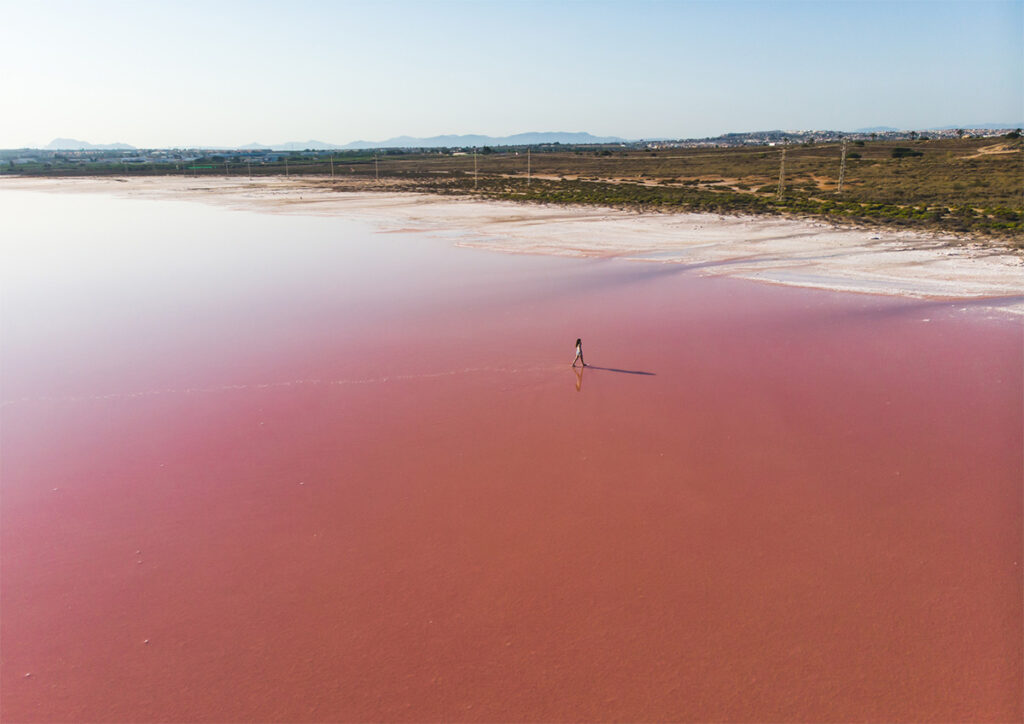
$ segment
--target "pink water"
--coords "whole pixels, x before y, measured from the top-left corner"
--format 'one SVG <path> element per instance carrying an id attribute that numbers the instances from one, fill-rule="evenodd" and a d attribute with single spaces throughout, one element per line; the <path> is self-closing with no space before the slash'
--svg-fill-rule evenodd
<path id="1" fill-rule="evenodd" d="M 418 235 L 380 235 L 343 220 L 253 214 L 184 204 L 3 192 L 5 235 L 0 490 L 0 716 L 5 721 L 550 721 L 605 720 L 782 721 L 1019 721 L 1022 713 L 1022 325 L 972 306 L 787 289 L 700 276 L 670 265 L 510 256 L 468 250 Z M 593 369 L 569 369 L 577 336 Z"/>

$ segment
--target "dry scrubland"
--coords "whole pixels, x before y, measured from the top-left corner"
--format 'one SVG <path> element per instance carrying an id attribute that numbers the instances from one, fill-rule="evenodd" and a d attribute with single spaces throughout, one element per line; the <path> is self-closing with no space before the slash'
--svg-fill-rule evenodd
<path id="1" fill-rule="evenodd" d="M 1005 248 L 1024 249 L 1024 154 L 1021 137 L 849 142 L 843 192 L 838 191 L 841 144 L 807 144 L 786 146 L 783 194 L 778 194 L 782 147 L 624 149 L 620 147 L 545 147 L 529 153 L 523 148 L 488 148 L 460 154 L 400 150 L 296 153 L 272 163 L 250 164 L 215 154 L 192 163 L 110 164 L 75 162 L 71 159 L 15 169 L 22 175 L 148 175 L 174 173 L 191 176 L 295 175 L 329 177 L 337 190 L 383 190 L 468 195 L 492 199 L 608 206 L 631 209 L 813 217 L 835 223 L 935 232 Z"/>
<path id="2" fill-rule="evenodd" d="M 779 148 L 669 149 L 642 151 L 578 151 L 530 154 L 531 179 L 527 180 L 525 153 L 477 154 L 478 177 L 474 179 L 473 156 L 408 158 L 384 156 L 378 161 L 379 173 L 392 189 L 476 194 L 487 198 L 608 205 L 649 210 L 782 214 L 820 217 L 839 222 L 956 233 L 1024 249 L 1024 169 L 1021 139 L 972 139 L 885 143 L 849 144 L 842 194 L 838 190 L 841 150 L 839 145 L 801 145 L 786 148 L 783 195 L 777 195 L 782 154 Z M 368 171 L 351 163 L 341 170 L 362 175 Z"/>

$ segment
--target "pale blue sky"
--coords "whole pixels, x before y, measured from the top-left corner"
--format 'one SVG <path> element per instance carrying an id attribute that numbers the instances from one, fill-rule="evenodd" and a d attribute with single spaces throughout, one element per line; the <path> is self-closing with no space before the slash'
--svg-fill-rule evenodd
<path id="1" fill-rule="evenodd" d="M 143 147 L 269 143 L 315 139 L 334 143 L 450 133 L 509 134 L 528 131 L 580 131 L 631 138 L 688 137 L 747 130 L 828 128 L 841 130 L 880 124 L 906 128 L 1024 120 L 1024 0 L 947 2 L 731 2 L 484 2 L 197 1 L 153 2 L 0 0 L 0 147 L 41 146 L 60 135 L 100 143 L 120 141 Z"/>

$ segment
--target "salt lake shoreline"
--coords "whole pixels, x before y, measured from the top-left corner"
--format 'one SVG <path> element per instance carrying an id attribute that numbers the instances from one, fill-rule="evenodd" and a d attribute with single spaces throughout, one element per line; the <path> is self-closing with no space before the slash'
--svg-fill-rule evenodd
<path id="1" fill-rule="evenodd" d="M 639 262 L 684 264 L 704 275 L 723 275 L 777 284 L 851 292 L 968 302 L 972 305 L 1024 316 L 1024 254 L 967 243 L 948 236 L 901 231 L 842 228 L 823 221 L 697 213 L 651 213 L 597 207 L 540 205 L 403 192 L 334 190 L 328 180 L 299 177 L 273 177 L 256 179 L 165 177 L 2 178 L 0 189 L 55 192 L 110 193 L 129 198 L 188 200 L 263 212 L 346 217 L 366 221 L 382 232 L 420 232 L 449 239 L 456 245 L 505 252 L 605 258 L 617 257 Z"/>

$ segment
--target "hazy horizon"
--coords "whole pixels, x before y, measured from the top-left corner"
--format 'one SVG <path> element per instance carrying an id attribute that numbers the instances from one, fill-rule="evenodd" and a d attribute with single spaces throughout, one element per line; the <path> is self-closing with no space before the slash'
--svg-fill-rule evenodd
<path id="1" fill-rule="evenodd" d="M 767 129 L 854 129 L 884 125 L 911 130 L 967 123 L 1015 123 L 1024 118 L 1024 2 L 1017 0 L 965 2 L 637 2 L 295 2 L 132 3 L 107 0 L 85 4 L 56 0 L 28 4 L 0 0 L 0 19 L 7 30 L 0 57 L 5 73 L 5 112 L 0 119 L 0 148 L 44 147 L 55 138 L 71 138 L 97 144 L 124 143 L 143 148 L 269 145 L 308 140 L 341 145 L 351 142 L 467 134 L 506 136 L 541 129 L 627 138 L 689 138 Z"/>
<path id="2" fill-rule="evenodd" d="M 56 137 L 46 144 L 18 147 L 39 150 L 79 150 L 69 145 L 52 145 L 61 142 L 72 142 L 86 144 L 81 150 L 117 150 L 111 147 L 122 146 L 128 149 L 159 149 L 182 148 L 237 150 L 254 149 L 288 150 L 292 147 L 307 143 L 314 144 L 308 148 L 335 147 L 341 150 L 356 150 L 356 144 L 377 144 L 383 148 L 386 142 L 400 140 L 413 140 L 434 141 L 438 139 L 487 139 L 498 141 L 526 136 L 592 136 L 594 143 L 653 141 L 666 140 L 691 140 L 698 137 L 659 137 L 637 138 L 595 136 L 585 131 L 525 131 L 502 136 L 495 136 L 483 133 L 444 134 L 428 137 L 417 137 L 405 134 L 385 139 L 356 139 L 344 141 L 308 138 L 304 141 L 296 139 L 266 143 L 259 139 L 234 146 L 219 146 L 212 144 L 199 144 L 192 146 L 140 146 L 121 139 L 117 140 L 96 142 L 71 135 Z M 790 133 L 825 131 L 852 133 L 926 131 L 950 130 L 954 128 L 973 129 L 1008 129 L 1024 127 L 1024 121 L 1000 123 L 967 123 L 900 129 L 883 125 L 853 129 L 749 129 L 742 131 L 730 131 L 705 137 L 713 138 L 731 133 L 746 133 L 777 132 Z M 529 143 L 546 143 L 549 141 L 530 141 Z"/>

